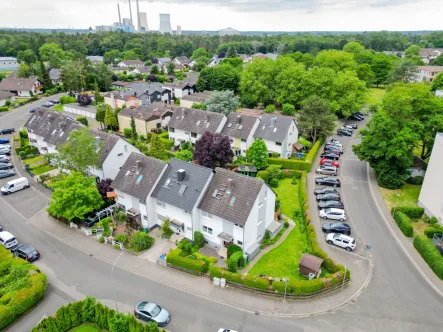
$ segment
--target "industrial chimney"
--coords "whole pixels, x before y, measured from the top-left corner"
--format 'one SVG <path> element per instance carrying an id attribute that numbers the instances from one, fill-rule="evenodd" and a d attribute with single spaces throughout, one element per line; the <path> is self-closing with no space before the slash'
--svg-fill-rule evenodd
<path id="1" fill-rule="evenodd" d="M 141 26 L 140 15 L 139 4 L 139 0 L 136 0 L 137 16 L 137 31 L 140 32 L 141 32 Z"/>
<path id="2" fill-rule="evenodd" d="M 117 5 L 118 9 L 118 14 L 120 26 L 122 24 L 121 17 L 120 8 L 118 3 Z"/>
<path id="3" fill-rule="evenodd" d="M 132 11 L 131 4 L 131 0 L 129 0 L 129 5 L 130 15 L 131 25 L 134 26 L 133 21 Z"/>

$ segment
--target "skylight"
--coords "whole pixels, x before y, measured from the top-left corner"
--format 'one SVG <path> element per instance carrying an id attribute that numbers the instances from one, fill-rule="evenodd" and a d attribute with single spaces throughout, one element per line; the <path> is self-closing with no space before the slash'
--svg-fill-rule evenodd
<path id="1" fill-rule="evenodd" d="M 180 194 L 178 195 L 183 195 L 187 187 L 186 185 L 181 185 L 178 193 Z"/>
<path id="2" fill-rule="evenodd" d="M 243 125 L 240 125 L 238 128 L 240 131 L 243 127 Z"/>
<path id="3" fill-rule="evenodd" d="M 236 198 L 237 197 L 233 196 L 230 201 L 229 205 L 232 206 L 233 206 L 236 200 Z"/>
<path id="4" fill-rule="evenodd" d="M 142 181 L 143 177 L 143 175 L 139 175 L 136 182 L 139 183 Z"/>
<path id="5" fill-rule="evenodd" d="M 231 128 L 232 127 L 232 123 L 229 123 L 228 126 L 228 128 Z"/>

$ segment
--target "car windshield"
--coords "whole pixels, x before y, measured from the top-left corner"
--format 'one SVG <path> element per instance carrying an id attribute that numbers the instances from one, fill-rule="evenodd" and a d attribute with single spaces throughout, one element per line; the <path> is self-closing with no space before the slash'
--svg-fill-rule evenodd
<path id="1" fill-rule="evenodd" d="M 158 316 L 161 311 L 161 308 L 159 306 L 152 303 L 147 303 L 145 307 L 145 311 L 149 312 L 152 318 Z"/>
<path id="2" fill-rule="evenodd" d="M 38 253 L 35 249 L 33 250 L 29 253 L 28 252 L 28 256 L 34 256 L 38 254 Z"/>
<path id="3" fill-rule="evenodd" d="M 336 239 L 340 238 L 340 234 L 336 233 L 338 234 L 334 234 L 333 238 Z"/>

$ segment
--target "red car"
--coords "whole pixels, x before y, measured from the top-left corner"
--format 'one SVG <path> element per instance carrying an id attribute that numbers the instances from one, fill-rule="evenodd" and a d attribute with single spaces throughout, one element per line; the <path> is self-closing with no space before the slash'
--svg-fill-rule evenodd
<path id="1" fill-rule="evenodd" d="M 326 158 L 322 158 L 320 162 L 320 165 L 331 166 L 340 167 L 339 163 L 336 161 Z"/>

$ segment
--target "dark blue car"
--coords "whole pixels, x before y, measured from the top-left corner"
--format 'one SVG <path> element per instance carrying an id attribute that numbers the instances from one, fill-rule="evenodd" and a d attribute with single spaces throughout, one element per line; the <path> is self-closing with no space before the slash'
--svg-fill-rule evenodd
<path id="1" fill-rule="evenodd" d="M 2 139 L 0 139 L 0 144 L 6 144 L 10 143 L 10 140 L 6 138 Z"/>

